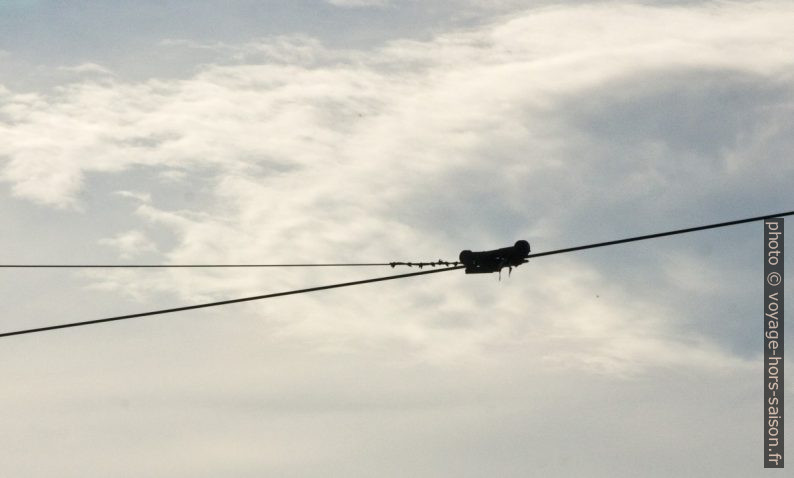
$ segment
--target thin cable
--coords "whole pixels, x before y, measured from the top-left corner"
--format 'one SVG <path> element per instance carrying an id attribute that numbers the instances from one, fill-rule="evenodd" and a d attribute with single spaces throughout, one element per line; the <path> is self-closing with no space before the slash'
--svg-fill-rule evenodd
<path id="1" fill-rule="evenodd" d="M 61 264 L 0 264 L 0 268 L 243 268 L 298 267 L 356 267 L 379 266 L 391 266 L 393 263 L 329 263 L 327 264 L 160 264 L 131 265 L 93 264 L 75 264 L 71 265 Z"/>
<path id="2" fill-rule="evenodd" d="M 336 284 L 269 294 L 221 301 L 188 306 L 153 311 L 86 321 L 69 323 L 4 333 L 0 334 L 0 338 L 10 336 L 34 333 L 66 328 L 82 326 L 149 316 L 197 309 L 231 304 L 277 297 L 318 291 L 384 281 L 453 270 L 462 268 L 463 266 L 453 267 L 416 272 Z"/>
<path id="3" fill-rule="evenodd" d="M 530 254 L 526 257 L 532 258 L 564 253 L 612 245 L 649 239 L 710 229 L 752 222 L 764 219 L 794 215 L 794 211 L 784 212 L 784 213 L 760 216 L 744 219 L 713 224 L 682 229 L 621 239 L 617 240 L 591 244 L 533 254 Z"/>
<path id="4" fill-rule="evenodd" d="M 145 264 L 141 265 L 119 264 L 0 264 L 0 268 L 279 268 L 302 267 L 358 267 L 381 266 L 389 266 L 393 268 L 396 266 L 405 266 L 412 267 L 417 266 L 421 268 L 425 266 L 434 267 L 443 265 L 448 266 L 460 265 L 460 262 L 454 261 L 444 261 L 439 259 L 438 261 L 430 262 L 400 262 L 376 263 L 337 263 L 311 264 L 307 263 L 297 264 Z"/>
<path id="5" fill-rule="evenodd" d="M 398 262 L 376 263 L 339 263 L 311 264 L 307 263 L 299 264 L 172 264 L 122 265 L 100 264 L 76 264 L 72 265 L 56 264 L 0 264 L 0 268 L 270 268 L 293 267 L 360 267 L 389 266 L 393 268 L 399 266 L 419 267 L 428 266 L 434 267 L 442 265 L 449 266 L 459 265 L 460 263 L 439 260 L 435 262 Z M 744 219 L 689 228 L 616 240 L 550 251 L 528 255 L 527 258 L 533 258 L 606 246 L 655 238 L 751 222 L 769 218 L 794 215 L 794 211 L 777 214 L 760 216 Z"/>

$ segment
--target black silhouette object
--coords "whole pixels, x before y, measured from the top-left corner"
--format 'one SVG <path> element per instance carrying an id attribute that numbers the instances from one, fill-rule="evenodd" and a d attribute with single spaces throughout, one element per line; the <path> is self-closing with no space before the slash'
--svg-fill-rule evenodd
<path id="1" fill-rule="evenodd" d="M 501 272 L 504 267 L 508 267 L 510 272 L 512 272 L 512 268 L 528 262 L 527 258 L 530 251 L 530 245 L 528 241 L 523 240 L 519 240 L 512 246 L 494 250 L 477 252 L 466 250 L 461 251 L 459 257 L 460 261 L 465 267 L 465 273 L 469 274 Z"/>

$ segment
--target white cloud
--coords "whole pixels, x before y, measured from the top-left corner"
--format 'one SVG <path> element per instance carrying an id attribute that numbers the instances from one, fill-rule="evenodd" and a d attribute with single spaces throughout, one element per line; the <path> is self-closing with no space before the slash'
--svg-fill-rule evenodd
<path id="1" fill-rule="evenodd" d="M 639 92 L 609 90 L 611 94 L 643 94 L 642 85 L 658 76 L 692 69 L 739 72 L 772 82 L 783 81 L 792 69 L 790 23 L 794 10 L 783 3 L 667 9 L 632 5 L 557 7 L 527 12 L 472 31 L 444 34 L 429 42 L 396 41 L 370 55 L 328 50 L 315 41 L 301 37 L 239 46 L 240 58 L 249 60 L 254 51 L 265 52 L 268 62 L 205 67 L 196 76 L 182 80 L 72 84 L 50 96 L 3 93 L 3 176 L 17 196 L 56 206 L 77 206 L 87 174 L 119 174 L 134 167 L 158 169 L 163 180 L 189 182 L 191 176 L 211 172 L 215 179 L 212 209 L 196 213 L 163 210 L 146 198 L 137 216 L 172 231 L 178 244 L 166 254 L 174 262 L 245 262 L 254 258 L 317 261 L 436 258 L 438 251 L 491 244 L 494 237 L 560 229 L 548 222 L 536 230 L 514 223 L 528 220 L 524 205 L 553 209 L 558 197 L 580 196 L 579 208 L 604 192 L 599 185 L 617 176 L 598 172 L 606 163 L 576 157 L 584 147 L 594 152 L 612 143 L 594 145 L 567 117 L 569 105 L 583 105 L 599 90 L 636 81 Z M 166 279 L 147 281 L 141 290 L 177 291 L 184 299 L 206 298 L 206 289 L 231 294 L 249 284 L 268 285 L 257 273 L 238 274 L 217 290 L 217 274 L 174 274 Z M 658 169 L 669 145 L 638 145 L 649 158 L 622 172 L 635 178 L 621 179 L 628 202 L 645 195 L 650 184 L 666 187 L 671 178 Z M 116 245 L 124 257 L 156 249 L 144 236 L 124 233 L 103 243 Z M 590 337 L 585 327 L 571 333 L 602 344 L 586 350 L 593 355 L 621 341 L 611 329 Z M 585 317 L 621 317 L 616 305 L 570 310 L 571 315 Z M 740 178 L 754 163 L 737 150 L 729 151 L 733 177 Z M 640 347 L 612 354 L 616 374 L 635 361 Z M 704 173 L 700 165 L 692 165 L 692 179 Z M 594 175 L 570 174 L 571 166 Z M 413 338 L 430 343 L 424 331 Z M 215 45 L 227 54 L 234 46 Z M 661 346 L 653 337 L 647 347 Z"/>
<path id="2" fill-rule="evenodd" d="M 121 257 L 125 259 L 131 259 L 147 252 L 157 252 L 156 244 L 140 231 L 136 230 L 132 230 L 116 235 L 115 237 L 103 239 L 99 241 L 99 245 L 109 246 L 118 249 Z"/>
<path id="3" fill-rule="evenodd" d="M 325 0 L 330 4 L 341 7 L 380 7 L 388 5 L 390 3 L 389 0 Z"/>
<path id="4" fill-rule="evenodd" d="M 95 63 L 87 62 L 76 65 L 60 67 L 59 70 L 75 73 L 84 74 L 113 75 L 113 72 L 102 66 Z"/>
<path id="5" fill-rule="evenodd" d="M 378 168 L 401 167 L 407 157 L 424 157 L 421 165 L 448 164 L 451 156 L 467 153 L 495 138 L 530 138 L 529 128 L 545 128 L 541 114 L 558 99 L 642 71 L 690 68 L 727 69 L 778 77 L 792 67 L 788 52 L 794 41 L 787 33 L 789 10 L 782 4 L 746 6 L 727 4 L 720 8 L 668 9 L 635 6 L 555 8 L 529 13 L 500 24 L 462 34 L 448 34 L 430 42 L 394 42 L 368 59 L 352 52 L 342 64 L 301 67 L 299 59 L 331 54 L 311 41 L 261 43 L 260 50 L 288 60 L 290 64 L 256 64 L 207 68 L 197 76 L 183 81 L 152 81 L 136 84 L 79 84 L 66 87 L 53 97 L 4 93 L 2 114 L 7 117 L 1 154 L 8 158 L 2 174 L 18 195 L 49 204 L 75 204 L 85 172 L 118 172 L 135 165 L 211 164 L 245 170 L 277 163 L 287 165 L 326 164 L 341 153 L 347 166 L 370 162 L 361 156 L 378 153 Z M 581 48 L 582 38 L 588 38 L 588 47 Z"/>
<path id="6" fill-rule="evenodd" d="M 122 197 L 130 198 L 138 201 L 142 203 L 151 203 L 151 194 L 146 192 L 141 192 L 121 190 L 116 192 L 116 194 Z"/>

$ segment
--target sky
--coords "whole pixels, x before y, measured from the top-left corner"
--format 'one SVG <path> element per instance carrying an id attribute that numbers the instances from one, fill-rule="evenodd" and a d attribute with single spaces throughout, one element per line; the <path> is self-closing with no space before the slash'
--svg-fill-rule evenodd
<path id="1" fill-rule="evenodd" d="M 456 260 L 461 249 L 487 250 L 525 239 L 539 252 L 698 225 L 794 210 L 794 31 L 794 3 L 783 1 L 605 1 L 227 0 L 114 1 L 0 0 L 0 264 L 88 263 L 155 264 Z M 763 235 L 761 222 L 535 259 L 506 277 L 447 272 L 356 287 L 1 339 L 0 475 L 23 477 L 477 477 L 782 476 L 783 470 L 763 470 Z M 339 269 L 0 270 L 0 330 L 8 331 L 289 290 L 412 271 L 386 268 Z"/>

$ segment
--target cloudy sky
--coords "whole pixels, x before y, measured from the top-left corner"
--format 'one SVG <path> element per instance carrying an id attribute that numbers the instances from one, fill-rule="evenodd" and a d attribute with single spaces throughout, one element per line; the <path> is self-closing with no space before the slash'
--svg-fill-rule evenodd
<path id="1" fill-rule="evenodd" d="M 125 1 L 0 0 L 0 263 L 219 263 L 455 260 L 460 250 L 502 247 L 524 237 L 536 252 L 794 209 L 794 3 L 783 1 L 704 2 L 327 0 Z M 539 259 L 502 278 L 454 272 L 184 313 L 1 339 L 0 475 L 20 477 L 485 477 L 767 476 L 762 467 L 762 225 L 753 224 Z M 387 275 L 391 268 L 309 270 L 0 270 L 0 330 L 7 331 Z"/>

